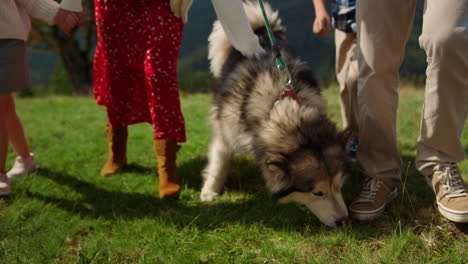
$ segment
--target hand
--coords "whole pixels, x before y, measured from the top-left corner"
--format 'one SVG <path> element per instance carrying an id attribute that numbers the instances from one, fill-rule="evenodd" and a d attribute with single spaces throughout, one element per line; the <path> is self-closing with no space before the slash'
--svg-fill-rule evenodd
<path id="1" fill-rule="evenodd" d="M 321 37 L 326 37 L 330 31 L 331 29 L 331 22 L 330 17 L 327 12 L 320 12 L 316 14 L 316 17 L 313 26 L 313 33 Z"/>
<path id="2" fill-rule="evenodd" d="M 170 0 L 170 6 L 172 11 L 176 17 L 182 18 L 182 19 L 185 24 L 188 20 L 188 11 L 190 7 L 192 4 L 193 0 Z"/>
<path id="3" fill-rule="evenodd" d="M 70 36 L 71 32 L 72 29 L 78 25 L 78 26 L 83 27 L 83 21 L 84 13 L 82 12 L 74 12 L 70 11 L 60 8 L 58 11 L 54 21 L 57 25 L 60 30 L 64 32 L 67 36 Z"/>

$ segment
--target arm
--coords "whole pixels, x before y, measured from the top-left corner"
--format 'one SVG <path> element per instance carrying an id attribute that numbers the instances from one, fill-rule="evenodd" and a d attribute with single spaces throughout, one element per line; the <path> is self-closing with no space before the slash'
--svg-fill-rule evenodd
<path id="1" fill-rule="evenodd" d="M 62 31 L 68 36 L 70 36 L 72 29 L 78 25 L 83 28 L 83 18 L 84 16 L 82 4 L 82 0 L 63 0 L 60 4 L 60 8 L 55 18 L 55 22 L 60 29 Z"/>
<path id="2" fill-rule="evenodd" d="M 18 4 L 22 6 L 30 16 L 46 21 L 50 25 L 54 24 L 54 19 L 59 9 L 59 4 L 52 0 L 17 0 Z"/>
<path id="3" fill-rule="evenodd" d="M 316 18 L 315 18 L 313 26 L 313 33 L 321 37 L 326 37 L 330 31 L 331 29 L 331 22 L 330 17 L 326 9 L 325 4 L 325 0 L 313 0 L 313 2 L 315 10 L 315 14 Z"/>
<path id="4" fill-rule="evenodd" d="M 66 10 L 62 7 L 58 3 L 52 0 L 17 0 L 19 5 L 23 7 L 30 16 L 46 21 L 48 24 L 52 25 L 56 23 L 57 25 L 65 34 L 70 35 L 70 31 L 78 24 L 82 22 L 83 13 L 80 13 Z M 81 0 L 64 0 L 66 8 L 77 8 L 76 5 L 77 3 L 81 9 Z"/>
<path id="5" fill-rule="evenodd" d="M 249 22 L 242 5 L 242 1 L 238 0 L 212 0 L 212 3 L 217 15 L 226 34 L 233 46 L 245 56 L 255 56 L 265 52 L 260 45 L 258 38 L 254 33 Z"/>

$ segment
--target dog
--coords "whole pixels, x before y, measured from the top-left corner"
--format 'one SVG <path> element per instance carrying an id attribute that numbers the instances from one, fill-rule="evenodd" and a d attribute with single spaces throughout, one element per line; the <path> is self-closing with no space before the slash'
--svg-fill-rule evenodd
<path id="1" fill-rule="evenodd" d="M 244 6 L 248 19 L 262 46 L 268 52 L 255 58 L 246 58 L 231 45 L 226 36 L 219 21 L 215 21 L 209 40 L 208 56 L 210 61 L 210 69 L 216 80 L 214 91 L 214 101 L 211 111 L 210 119 L 212 128 L 212 137 L 208 155 L 208 164 L 201 174 L 204 179 L 200 197 L 202 201 L 212 201 L 222 193 L 230 159 L 234 153 L 241 151 L 249 151 L 253 153 L 260 168 L 267 188 L 273 199 L 281 203 L 296 202 L 305 205 L 327 226 L 334 227 L 348 223 L 348 212 L 342 196 L 341 189 L 346 178 L 345 165 L 346 157 L 345 146 L 351 134 L 346 131 L 339 132 L 336 127 L 328 118 L 318 84 L 310 67 L 300 60 L 286 41 L 286 32 L 276 11 L 268 4 L 264 5 L 274 34 L 278 41 L 280 52 L 290 74 L 293 91 L 285 93 L 285 76 L 275 65 L 275 55 L 270 46 L 260 7 L 257 3 L 246 1 Z"/>

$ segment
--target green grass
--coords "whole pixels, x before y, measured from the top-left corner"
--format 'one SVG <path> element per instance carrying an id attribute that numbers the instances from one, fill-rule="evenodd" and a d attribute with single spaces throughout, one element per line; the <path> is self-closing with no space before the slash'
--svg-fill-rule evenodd
<path id="1" fill-rule="evenodd" d="M 440 217 L 434 206 L 432 193 L 414 167 L 415 145 L 418 137 L 422 92 L 407 87 L 401 91 L 399 122 L 399 143 L 404 163 L 403 192 L 380 219 L 371 223 L 355 223 L 345 228 L 331 229 L 324 226 L 305 208 L 296 204 L 279 205 L 270 200 L 251 156 L 238 156 L 230 173 L 226 193 L 215 203 L 202 203 L 199 199 L 201 180 L 199 175 L 205 164 L 209 133 L 207 116 L 211 99 L 209 95 L 185 95 L 182 101 L 187 124 L 188 142 L 184 144 L 178 157 L 178 174 L 182 180 L 184 189 L 180 201 L 162 201 L 157 198 L 156 162 L 152 144 L 152 129 L 146 124 L 131 126 L 128 148 L 129 169 L 117 176 L 105 178 L 97 174 L 107 155 L 103 130 L 106 119 L 104 109 L 94 104 L 93 98 L 67 97 L 48 97 L 17 100 L 17 108 L 26 128 L 30 143 L 41 166 L 38 172 L 13 182 L 13 191 L 9 197 L 0 199 L 0 263 L 430 263 L 465 263 L 468 257 L 467 225 L 455 225 Z M 344 187 L 345 198 L 348 202 L 359 192 L 362 175 L 358 168 L 353 168 L 351 180 Z M 329 103 L 330 116 L 339 123 L 339 107 L 336 89 L 327 89 L 323 94 Z M 468 164 L 464 162 L 460 166 L 467 180 Z M 468 130 L 463 135 L 464 144 L 468 147 Z M 9 152 L 8 167 L 13 163 L 14 154 Z"/>

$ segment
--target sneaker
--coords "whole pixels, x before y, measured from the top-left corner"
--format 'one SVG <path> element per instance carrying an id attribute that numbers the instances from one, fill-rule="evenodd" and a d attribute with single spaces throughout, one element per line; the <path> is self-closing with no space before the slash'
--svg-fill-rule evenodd
<path id="1" fill-rule="evenodd" d="M 398 188 L 392 186 L 388 184 L 384 180 L 376 178 L 369 178 L 366 184 L 356 200 L 353 201 L 349 206 L 349 210 L 352 218 L 361 221 L 368 221 L 373 220 L 380 216 L 383 212 L 387 204 L 398 196 Z"/>
<path id="2" fill-rule="evenodd" d="M 439 212 L 445 217 L 451 221 L 459 223 L 468 223 L 468 192 L 466 188 L 457 166 L 455 163 L 443 163 L 435 166 L 432 177 L 426 177 L 426 179 L 434 191 L 435 193 Z"/>
<path id="3" fill-rule="evenodd" d="M 23 158 L 19 156 L 16 159 L 12 169 L 11 170 L 7 172 L 7 174 L 9 178 L 18 177 L 28 174 L 34 171 L 38 168 L 38 166 L 32 153 L 30 153 L 30 156 L 26 158 Z"/>
<path id="4" fill-rule="evenodd" d="M 9 194 L 10 190 L 10 186 L 8 177 L 6 173 L 0 173 L 0 196 L 5 196 Z"/>

